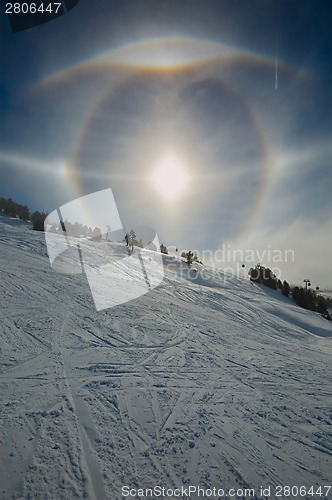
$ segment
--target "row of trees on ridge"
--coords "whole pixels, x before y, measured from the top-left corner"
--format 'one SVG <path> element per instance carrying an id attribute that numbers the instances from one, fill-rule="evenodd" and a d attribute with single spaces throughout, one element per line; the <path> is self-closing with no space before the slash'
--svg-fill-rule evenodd
<path id="1" fill-rule="evenodd" d="M 253 282 L 262 284 L 274 290 L 279 289 L 283 295 L 287 297 L 291 294 L 292 299 L 302 308 L 318 312 L 326 319 L 330 320 L 331 316 L 327 309 L 332 308 L 332 299 L 324 297 L 313 290 L 309 288 L 305 288 L 296 286 L 291 288 L 288 282 L 284 280 L 282 283 L 269 268 L 257 264 L 255 267 L 250 269 L 249 272 L 250 280 Z"/>
<path id="2" fill-rule="evenodd" d="M 31 221 L 34 230 L 44 231 L 44 221 L 47 216 L 47 214 L 43 212 L 36 211 L 31 214 L 29 209 L 26 205 L 22 205 L 14 201 L 10 198 L 6 199 L 0 196 L 0 210 L 7 215 L 17 218 L 24 221 Z"/>

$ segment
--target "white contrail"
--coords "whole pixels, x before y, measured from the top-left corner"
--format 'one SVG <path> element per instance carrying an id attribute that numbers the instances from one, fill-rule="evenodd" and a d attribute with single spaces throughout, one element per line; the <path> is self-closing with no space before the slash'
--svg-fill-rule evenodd
<path id="1" fill-rule="evenodd" d="M 277 90 L 278 84 L 278 34 L 277 32 L 276 49 L 275 67 L 275 90 Z"/>

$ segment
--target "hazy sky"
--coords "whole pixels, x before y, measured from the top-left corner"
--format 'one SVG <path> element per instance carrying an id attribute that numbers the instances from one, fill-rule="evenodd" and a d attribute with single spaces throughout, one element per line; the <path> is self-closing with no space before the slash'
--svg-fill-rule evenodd
<path id="1" fill-rule="evenodd" d="M 285 278 L 294 283 L 309 277 L 314 285 L 332 288 L 332 174 L 331 170 L 332 94 L 332 4 L 330 0 L 261 0 L 164 0 L 80 0 L 77 6 L 58 19 L 28 30 L 12 33 L 8 20 L 2 11 L 0 30 L 0 196 L 9 197 L 30 207 L 48 212 L 80 196 L 111 187 L 124 225 L 128 228 L 137 224 L 153 227 L 167 245 L 214 251 L 228 245 L 235 249 L 258 251 L 294 249 L 295 262 L 277 262 Z M 169 173 L 161 182 L 166 191 L 160 190 L 152 180 L 161 167 Z M 185 176 L 184 187 L 172 199 L 169 195 L 181 176 Z M 262 263 L 274 267 L 265 254 Z"/>

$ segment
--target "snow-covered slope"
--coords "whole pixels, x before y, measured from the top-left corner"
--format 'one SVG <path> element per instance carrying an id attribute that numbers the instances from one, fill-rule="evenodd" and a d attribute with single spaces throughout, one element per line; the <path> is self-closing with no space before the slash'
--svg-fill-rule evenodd
<path id="1" fill-rule="evenodd" d="M 204 268 L 188 275 L 186 265 L 169 257 L 165 257 L 165 278 L 162 285 L 140 298 L 108 310 L 96 312 L 85 275 L 61 275 L 50 268 L 43 234 L 31 231 L 28 225 L 0 217 L 1 320 L 0 369 L 1 411 L 0 496 L 1 500 L 22 499 L 59 499 L 88 498 L 98 500 L 128 498 L 159 498 L 136 490 L 158 486 L 170 489 L 166 498 L 189 498 L 170 494 L 174 489 L 188 486 L 219 490 L 254 488 L 256 497 L 261 498 L 260 487 L 271 487 L 271 497 L 276 497 L 278 484 L 307 488 L 306 498 L 332 497 L 326 489 L 313 496 L 308 488 L 332 484 L 332 324 L 318 315 L 301 309 L 278 293 L 252 284 L 248 280 L 216 275 Z M 110 244 L 96 241 L 96 252 L 110 259 Z M 192 489 L 190 498 L 202 498 L 199 494 Z M 132 488 L 133 496 L 126 496 L 128 487 Z"/>

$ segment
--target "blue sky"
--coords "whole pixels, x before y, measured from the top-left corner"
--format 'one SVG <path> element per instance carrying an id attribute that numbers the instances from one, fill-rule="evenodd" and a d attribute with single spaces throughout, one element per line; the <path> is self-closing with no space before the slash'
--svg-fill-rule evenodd
<path id="1" fill-rule="evenodd" d="M 332 5 L 329 0 L 277 1 L 234 0 L 108 1 L 80 0 L 76 7 L 60 18 L 29 30 L 13 33 L 3 12 L 1 17 L 0 90 L 0 148 L 1 196 L 10 197 L 30 207 L 48 212 L 82 195 L 111 187 L 123 222 L 127 226 L 142 224 L 154 227 L 165 244 L 187 248 L 216 250 L 226 244 L 239 248 L 294 248 L 296 262 L 279 264 L 284 277 L 298 284 L 308 274 L 314 284 L 332 288 L 331 253 L 332 206 L 331 143 L 332 119 L 332 37 L 330 27 Z M 169 199 L 150 182 L 154 173 L 169 154 L 182 166 L 187 176 L 187 187 L 175 198 Z"/>

